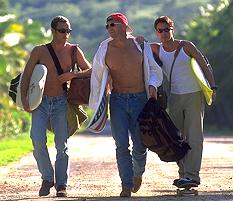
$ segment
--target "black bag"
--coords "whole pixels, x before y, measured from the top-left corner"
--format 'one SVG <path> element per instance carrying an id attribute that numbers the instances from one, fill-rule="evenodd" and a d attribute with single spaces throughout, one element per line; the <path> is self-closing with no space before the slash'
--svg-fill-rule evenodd
<path id="1" fill-rule="evenodd" d="M 144 107 L 143 110 L 139 115 L 138 120 L 140 128 L 140 134 L 143 144 L 150 150 L 156 153 L 162 161 L 169 162 L 176 162 L 182 159 L 190 148 L 190 146 L 182 139 L 180 131 L 176 127 L 165 110 L 161 108 L 157 100 L 150 98 Z"/>
<path id="2" fill-rule="evenodd" d="M 168 108 L 167 107 L 167 104 L 168 100 L 167 95 L 164 89 L 163 85 L 159 87 L 158 86 L 158 90 L 157 95 L 158 93 L 157 98 L 157 100 L 160 106 L 164 109 Z"/>
<path id="3" fill-rule="evenodd" d="M 22 74 L 21 73 L 19 74 L 14 78 L 11 80 L 10 85 L 8 92 L 8 94 L 12 99 L 14 102 L 15 104 L 16 102 L 17 90 L 20 80 Z"/>
<path id="4" fill-rule="evenodd" d="M 167 107 L 167 94 L 165 88 L 165 83 L 164 81 L 165 77 L 163 74 L 163 81 L 162 85 L 158 87 L 157 96 L 158 94 L 157 98 L 158 102 L 163 109 L 166 109 Z M 153 56 L 156 63 L 161 67 L 162 67 L 163 63 L 158 56 L 154 53 L 153 52 Z"/>

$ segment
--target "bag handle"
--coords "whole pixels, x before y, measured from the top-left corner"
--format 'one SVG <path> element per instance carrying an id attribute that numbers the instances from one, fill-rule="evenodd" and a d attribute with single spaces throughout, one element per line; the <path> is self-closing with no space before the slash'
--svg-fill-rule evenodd
<path id="1" fill-rule="evenodd" d="M 184 41 L 180 41 L 174 55 L 173 61 L 171 67 L 169 79 L 169 84 L 170 82 L 169 87 L 169 94 L 171 90 L 171 79 L 174 66 L 176 59 L 180 51 L 184 44 Z"/>
<path id="2" fill-rule="evenodd" d="M 48 49 L 53 60 L 58 73 L 58 75 L 60 75 L 64 73 L 64 72 L 61 67 L 59 60 L 51 44 L 52 43 L 48 43 L 47 45 L 46 43 L 46 46 Z M 67 92 L 67 83 L 63 83 L 63 90 Z"/>

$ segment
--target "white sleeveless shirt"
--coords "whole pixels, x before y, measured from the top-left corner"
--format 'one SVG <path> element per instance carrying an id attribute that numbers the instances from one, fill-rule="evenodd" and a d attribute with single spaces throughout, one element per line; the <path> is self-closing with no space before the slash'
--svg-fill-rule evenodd
<path id="1" fill-rule="evenodd" d="M 194 76 L 194 74 L 192 71 L 190 61 L 191 58 L 186 54 L 182 47 L 176 59 L 173 69 L 171 80 L 171 93 L 174 94 L 184 94 L 196 92 L 201 90 L 199 85 L 197 81 Z M 163 72 L 169 81 L 171 66 L 174 58 L 175 50 L 171 52 L 169 52 L 165 51 L 162 45 L 163 44 L 160 44 L 159 55 L 159 57 L 163 63 L 162 68 Z"/>

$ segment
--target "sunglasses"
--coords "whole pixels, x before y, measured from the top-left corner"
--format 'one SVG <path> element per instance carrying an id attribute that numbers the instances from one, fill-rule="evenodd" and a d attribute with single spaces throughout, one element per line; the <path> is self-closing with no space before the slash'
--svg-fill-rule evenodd
<path id="1" fill-rule="evenodd" d="M 64 28 L 60 29 L 54 29 L 60 33 L 68 33 L 68 34 L 73 30 L 69 29 L 65 29 Z"/>
<path id="2" fill-rule="evenodd" d="M 106 29 L 110 28 L 108 27 L 113 27 L 118 24 L 122 24 L 120 23 L 109 23 L 111 24 L 106 24 Z"/>
<path id="3" fill-rule="evenodd" d="M 164 32 L 168 33 L 170 31 L 174 29 L 170 28 L 166 28 L 164 29 L 157 29 L 157 32 L 161 33 Z"/>

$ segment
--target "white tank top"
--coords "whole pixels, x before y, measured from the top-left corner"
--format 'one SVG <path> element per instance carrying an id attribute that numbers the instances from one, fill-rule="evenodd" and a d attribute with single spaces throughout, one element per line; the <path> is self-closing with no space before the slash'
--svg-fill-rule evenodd
<path id="1" fill-rule="evenodd" d="M 196 92 L 201 90 L 199 85 L 196 79 L 195 78 L 190 65 L 190 59 L 191 59 L 184 51 L 182 47 L 176 59 L 173 69 L 171 80 L 171 93 L 174 94 L 184 94 Z M 169 80 L 171 67 L 173 60 L 175 52 L 175 50 L 171 52 L 166 52 L 160 43 L 159 56 L 160 58 L 163 63 L 162 69 L 168 80 Z"/>

